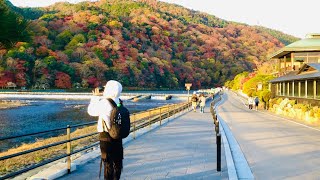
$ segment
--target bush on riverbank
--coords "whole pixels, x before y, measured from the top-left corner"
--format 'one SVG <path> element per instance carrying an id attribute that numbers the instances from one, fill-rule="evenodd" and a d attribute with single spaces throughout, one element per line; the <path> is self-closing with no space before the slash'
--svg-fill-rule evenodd
<path id="1" fill-rule="evenodd" d="M 280 98 L 274 98 L 269 101 L 270 107 L 270 111 L 275 113 L 276 114 L 281 115 L 292 118 L 300 122 L 313 126 L 319 126 L 320 124 L 320 108 L 317 106 L 312 107 L 312 106 L 305 104 L 296 104 L 296 100 L 290 100 L 287 98 L 284 99 Z"/>

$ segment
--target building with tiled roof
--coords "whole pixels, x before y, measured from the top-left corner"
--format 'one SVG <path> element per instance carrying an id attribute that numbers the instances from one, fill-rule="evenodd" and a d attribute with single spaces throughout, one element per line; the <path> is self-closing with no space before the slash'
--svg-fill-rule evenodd
<path id="1" fill-rule="evenodd" d="M 273 54 L 270 58 L 278 61 L 277 73 L 278 77 L 270 81 L 271 85 L 272 97 L 287 97 L 291 99 L 296 99 L 300 103 L 306 103 L 316 105 L 320 105 L 320 34 L 308 34 L 306 38 L 293 43 L 281 49 Z"/>

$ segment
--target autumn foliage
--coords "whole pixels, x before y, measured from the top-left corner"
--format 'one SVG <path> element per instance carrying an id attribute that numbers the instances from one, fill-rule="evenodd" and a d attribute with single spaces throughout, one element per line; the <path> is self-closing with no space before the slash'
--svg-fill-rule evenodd
<path id="1" fill-rule="evenodd" d="M 61 89 L 70 88 L 72 87 L 71 84 L 71 79 L 69 75 L 65 73 L 61 72 L 57 72 L 56 75 L 55 86 L 58 88 L 63 88 Z"/>
<path id="2" fill-rule="evenodd" d="M 271 33 L 260 28 L 226 21 L 205 13 L 194 11 L 178 6 L 152 0 L 135 1 L 125 0 L 116 0 L 106 1 L 102 0 L 97 2 L 84 2 L 76 4 L 60 3 L 45 8 L 41 8 L 42 14 L 30 22 L 30 30 L 33 36 L 31 42 L 22 42 L 18 45 L 0 54 L 0 88 L 9 80 L 20 86 L 24 86 L 36 88 L 70 88 L 78 84 L 84 87 L 96 87 L 111 79 L 117 79 L 126 87 L 161 88 L 182 88 L 186 82 L 193 83 L 193 88 L 208 87 L 221 85 L 227 80 L 244 71 L 250 71 L 266 60 L 267 55 L 285 45 Z"/>

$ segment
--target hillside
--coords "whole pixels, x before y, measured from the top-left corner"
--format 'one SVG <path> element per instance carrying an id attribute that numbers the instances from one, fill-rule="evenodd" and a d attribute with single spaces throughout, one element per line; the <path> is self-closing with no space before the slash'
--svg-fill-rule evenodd
<path id="1" fill-rule="evenodd" d="M 60 3 L 44 8 L 23 10 L 19 13 L 25 16 L 33 14 L 29 19 L 35 19 L 29 21 L 28 31 L 32 36 L 32 40 L 28 42 L 18 42 L 14 48 L 0 50 L 0 87 L 6 86 L 7 82 L 13 82 L 18 86 L 24 86 L 36 88 L 51 88 L 96 87 L 100 83 L 104 84 L 108 79 L 118 79 L 125 87 L 156 88 L 182 88 L 187 81 L 193 83 L 193 88 L 218 86 L 243 71 L 250 71 L 266 60 L 267 55 L 284 46 L 283 39 L 291 40 L 288 36 L 280 32 L 281 37 L 276 36 L 266 29 L 226 21 L 205 13 L 190 10 L 179 6 L 151 0 L 136 1 L 124 0 L 102 0 L 94 3 L 85 2 L 76 4 Z"/>

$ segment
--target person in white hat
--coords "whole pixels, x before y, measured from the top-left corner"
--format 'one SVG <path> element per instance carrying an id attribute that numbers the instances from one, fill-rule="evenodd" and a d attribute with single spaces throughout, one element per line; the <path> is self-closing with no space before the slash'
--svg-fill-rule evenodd
<path id="1" fill-rule="evenodd" d="M 102 162 L 104 163 L 104 179 L 120 179 L 123 163 L 122 165 L 123 157 L 123 150 L 122 139 L 115 140 L 111 138 L 108 132 L 108 128 L 109 130 L 111 125 L 110 117 L 112 109 L 112 105 L 110 103 L 106 98 L 110 98 L 117 104 L 121 103 L 119 98 L 122 91 L 122 86 L 119 82 L 114 80 L 109 80 L 104 89 L 103 95 L 100 97 L 99 88 L 92 90 L 93 96 L 88 107 L 88 114 L 92 116 L 98 116 L 97 131 L 99 132 L 99 136 Z M 107 127 L 106 129 L 103 122 L 104 121 Z"/>

